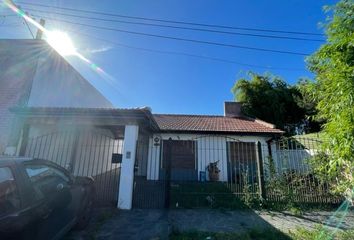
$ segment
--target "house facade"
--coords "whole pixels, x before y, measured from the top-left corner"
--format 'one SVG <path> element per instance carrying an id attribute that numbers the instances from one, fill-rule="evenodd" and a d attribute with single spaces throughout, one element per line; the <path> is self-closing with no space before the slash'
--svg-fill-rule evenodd
<path id="1" fill-rule="evenodd" d="M 270 140 L 280 137 L 283 132 L 272 125 L 263 121 L 247 117 L 243 115 L 240 109 L 240 103 L 234 102 L 225 102 L 225 116 L 189 115 L 157 114 L 153 115 L 160 129 L 158 133 L 154 133 L 150 138 L 149 147 L 150 152 L 148 160 L 148 166 L 147 179 L 156 180 L 163 179 L 165 166 L 164 157 L 166 153 L 164 146 L 168 140 L 172 141 L 171 179 L 177 181 L 210 181 L 208 170 L 209 166 L 215 163 L 219 172 L 217 181 L 228 182 L 232 176 L 231 169 L 238 172 L 245 171 L 247 167 L 252 171 L 256 171 L 257 159 L 263 153 L 262 157 L 266 159 L 269 154 L 267 147 Z M 236 166 L 236 159 L 241 159 L 245 162 Z M 261 144 L 262 149 L 258 149 L 257 144 Z"/>
<path id="2" fill-rule="evenodd" d="M 169 181 L 208 182 L 226 182 L 239 186 L 245 181 L 256 183 L 259 179 L 260 170 L 274 150 L 269 141 L 280 137 L 283 132 L 266 122 L 244 116 L 241 111 L 241 104 L 234 102 L 225 102 L 223 116 L 169 114 L 153 114 L 150 108 L 138 108 L 126 109 L 116 108 L 53 49 L 42 40 L 0 40 L 0 154 L 18 155 L 46 159 L 54 162 L 66 168 L 73 174 L 79 176 L 91 176 L 95 179 L 98 200 L 104 203 L 112 203 L 123 209 L 131 209 L 134 205 L 134 200 L 139 198 L 139 187 L 150 195 L 159 194 L 163 189 L 161 182 Z"/>

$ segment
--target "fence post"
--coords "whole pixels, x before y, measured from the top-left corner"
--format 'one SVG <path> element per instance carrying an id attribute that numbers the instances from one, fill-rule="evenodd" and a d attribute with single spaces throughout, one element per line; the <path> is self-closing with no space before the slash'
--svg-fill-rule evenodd
<path id="1" fill-rule="evenodd" d="M 22 136 L 20 146 L 19 152 L 19 156 L 25 156 L 26 150 L 28 144 L 29 132 L 29 126 L 28 124 L 24 124 L 22 131 Z"/>
<path id="2" fill-rule="evenodd" d="M 77 152 L 78 148 L 79 136 L 79 132 L 78 130 L 74 130 L 73 136 L 74 134 L 73 144 L 71 154 L 69 170 L 72 174 L 74 174 L 76 159 Z"/>
<path id="3" fill-rule="evenodd" d="M 258 141 L 257 144 L 258 154 L 257 161 L 258 177 L 258 181 L 259 187 L 260 197 L 265 200 L 266 198 L 266 192 L 264 176 L 263 162 L 262 153 L 262 149 L 261 142 Z"/>
<path id="4" fill-rule="evenodd" d="M 165 208 L 169 208 L 170 204 L 170 198 L 171 172 L 171 167 L 172 149 L 172 138 L 169 138 L 166 145 L 166 163 L 165 182 Z"/>

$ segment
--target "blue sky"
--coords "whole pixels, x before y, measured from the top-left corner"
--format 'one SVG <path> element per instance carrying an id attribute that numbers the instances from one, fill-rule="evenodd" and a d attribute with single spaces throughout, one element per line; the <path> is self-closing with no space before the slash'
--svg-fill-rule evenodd
<path id="1" fill-rule="evenodd" d="M 223 101 L 234 99 L 230 91 L 236 80 L 246 75 L 249 70 L 260 73 L 269 72 L 282 77 L 289 83 L 294 83 L 301 77 L 313 77 L 306 69 L 304 56 L 291 55 L 214 46 L 134 35 L 95 29 L 47 20 L 46 25 L 47 29 L 56 29 L 68 32 L 79 52 L 104 69 L 110 76 L 109 78 L 99 75 L 75 57 L 67 57 L 67 60 L 117 107 L 135 107 L 150 106 L 155 113 L 223 114 Z M 332 5 L 337 1 L 303 0 L 252 0 L 225 1 L 217 0 L 124 0 L 99 1 L 95 0 L 56 1 L 22 0 L 26 2 L 45 4 L 56 6 L 98 11 L 143 17 L 253 28 L 322 33 L 319 23 L 325 21 L 325 15 L 322 10 L 323 5 Z M 308 53 L 312 53 L 320 46 L 321 42 L 312 42 L 210 33 L 186 30 L 103 22 L 53 15 L 50 11 L 74 13 L 62 10 L 49 9 L 19 4 L 24 8 L 47 10 L 46 14 L 28 10 L 28 12 L 39 15 L 59 18 L 77 22 L 141 32 L 255 47 Z M 225 59 L 248 64 L 285 68 L 299 69 L 295 71 L 257 68 L 199 58 L 150 52 L 119 46 L 82 35 L 83 33 L 138 48 L 146 48 L 165 51 L 174 51 Z M 1 17 L 12 13 L 7 9 L 1 7 L 0 12 L 0 38 L 31 38 L 30 33 L 19 17 Z M 321 36 L 299 36 L 303 37 L 321 39 Z M 240 30 L 236 32 L 254 33 Z M 286 33 L 280 36 L 291 36 Z M 73 35 L 71 31 L 78 32 Z"/>

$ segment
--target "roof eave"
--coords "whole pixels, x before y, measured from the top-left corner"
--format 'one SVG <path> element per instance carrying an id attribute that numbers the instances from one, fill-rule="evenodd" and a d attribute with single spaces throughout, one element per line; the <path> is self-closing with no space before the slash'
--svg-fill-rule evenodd
<path id="1" fill-rule="evenodd" d="M 203 134 L 222 135 L 241 135 L 246 136 L 244 135 L 259 136 L 280 136 L 284 134 L 284 132 L 283 131 L 277 132 L 262 132 L 242 131 L 217 131 L 197 130 L 173 130 L 161 129 L 160 132 L 163 133 L 170 133 L 189 134 Z"/>
<path id="2" fill-rule="evenodd" d="M 112 119 L 133 118 L 148 121 L 152 131 L 158 131 L 160 130 L 150 111 L 146 109 L 121 109 L 99 108 L 71 108 L 49 107 L 50 108 L 42 107 L 14 107 L 9 109 L 13 113 L 21 117 L 25 117 L 27 118 L 32 117 L 36 118 L 47 117 L 69 117 L 100 118 L 98 119 L 108 118 Z"/>

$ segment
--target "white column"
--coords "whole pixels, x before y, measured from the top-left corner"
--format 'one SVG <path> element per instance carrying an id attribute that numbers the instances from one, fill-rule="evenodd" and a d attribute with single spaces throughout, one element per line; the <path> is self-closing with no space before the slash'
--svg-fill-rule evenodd
<path id="1" fill-rule="evenodd" d="M 124 138 L 123 153 L 121 168 L 119 188 L 119 192 L 117 208 L 122 209 L 131 209 L 132 207 L 133 194 L 134 174 L 134 169 L 136 150 L 137 141 L 138 137 L 138 133 L 139 127 L 136 125 L 126 125 L 125 128 Z"/>

